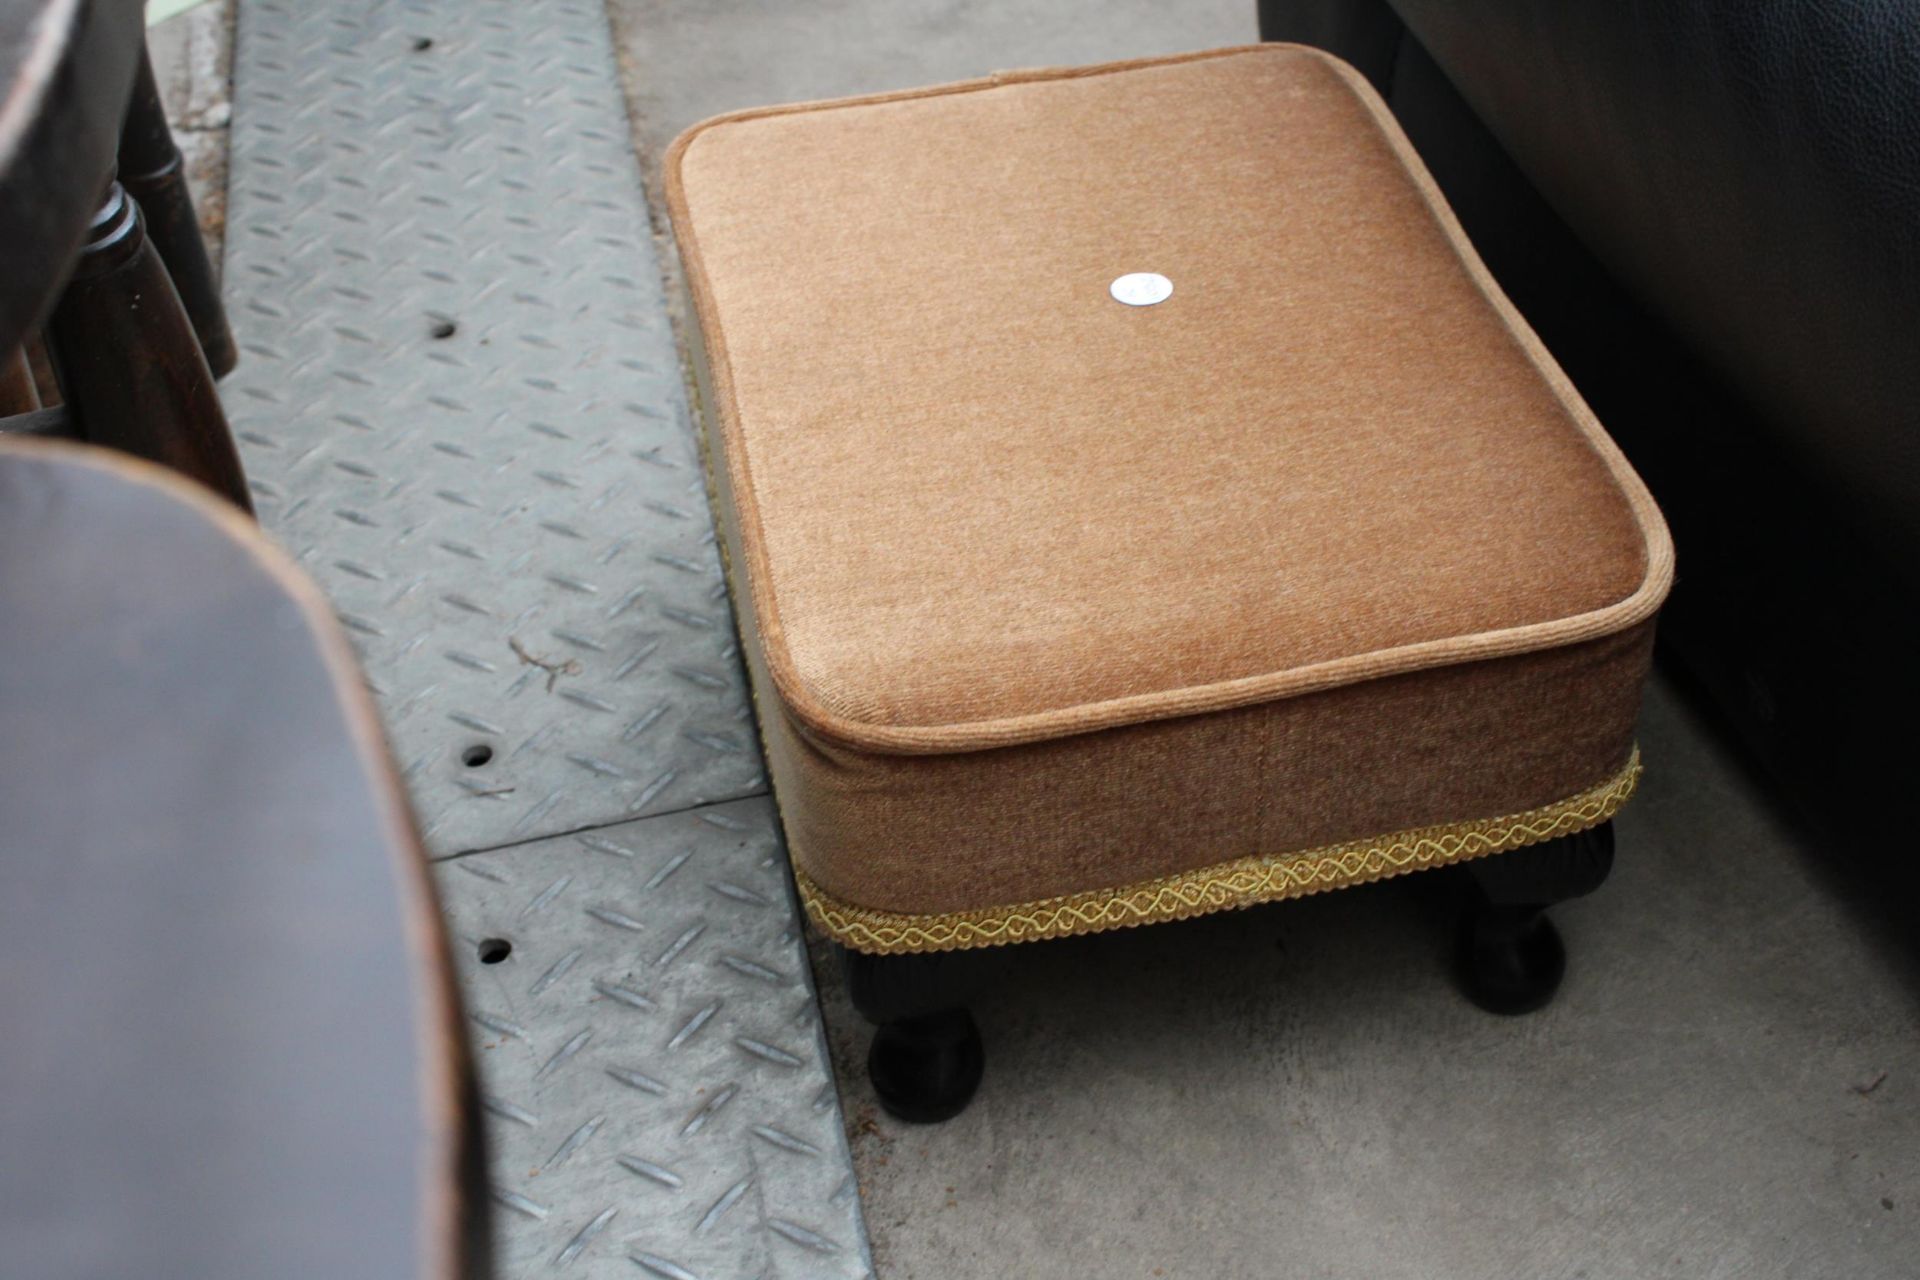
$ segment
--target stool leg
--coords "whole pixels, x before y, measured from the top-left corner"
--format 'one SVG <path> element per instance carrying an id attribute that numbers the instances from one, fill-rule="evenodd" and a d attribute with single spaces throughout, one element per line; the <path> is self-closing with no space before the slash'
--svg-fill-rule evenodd
<path id="1" fill-rule="evenodd" d="M 27 337 L 23 350 L 25 361 L 33 377 L 41 407 L 53 407 L 63 403 L 44 332 L 40 329 Z"/>
<path id="2" fill-rule="evenodd" d="M 976 1092 L 984 1072 L 984 1050 L 978 1028 L 966 1006 L 971 997 L 1003 973 L 1007 958 L 1003 949 L 888 956 L 876 956 L 839 948 L 849 993 L 857 1010 L 878 1026 L 868 1059 L 869 1077 L 884 1109 L 897 1118 L 918 1124 L 948 1120 L 963 1110 Z"/>
<path id="3" fill-rule="evenodd" d="M 1613 862 L 1614 838 L 1611 822 L 1552 841 L 1465 863 L 1471 895 L 1461 921 L 1456 954 L 1456 975 L 1467 997 L 1485 1011 L 1513 1016 L 1536 1010 L 1550 1002 L 1564 977 L 1567 962 L 1564 943 L 1545 911 L 1551 905 L 1590 893 L 1605 880 Z"/>
<path id="4" fill-rule="evenodd" d="M 116 181 L 110 183 L 69 280 L 45 328 L 65 400 L 84 439 L 166 465 L 204 483 L 250 513 L 251 506 L 243 472 L 211 373 L 169 276 L 145 234 L 139 209 Z"/>
<path id="5" fill-rule="evenodd" d="M 118 162 L 121 183 L 143 210 L 148 234 L 173 281 L 215 378 L 224 377 L 236 365 L 237 353 L 184 172 L 182 157 L 173 139 L 147 51 L 143 47 L 119 147 Z"/>

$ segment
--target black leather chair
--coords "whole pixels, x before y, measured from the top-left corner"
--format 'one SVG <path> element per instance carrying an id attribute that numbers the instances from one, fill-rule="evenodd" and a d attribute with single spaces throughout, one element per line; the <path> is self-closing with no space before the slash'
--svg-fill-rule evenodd
<path id="1" fill-rule="evenodd" d="M 1261 0 L 1262 36 L 1323 46 L 1356 64 L 1386 96 L 1490 266 L 1651 485 L 1669 517 L 1679 550 L 1679 580 L 1661 623 L 1667 664 L 1699 687 L 1790 796 L 1836 837 L 1878 848 L 1902 836 L 1920 697 L 1913 608 L 1920 571 L 1920 1 L 1672 0 L 1653 6 L 1574 0 Z M 1886 859 L 1911 875 L 1911 859 Z"/>

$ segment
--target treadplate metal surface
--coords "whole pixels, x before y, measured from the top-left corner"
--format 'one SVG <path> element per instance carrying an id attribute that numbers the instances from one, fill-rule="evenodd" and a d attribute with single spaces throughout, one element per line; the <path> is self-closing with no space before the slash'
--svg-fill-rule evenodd
<path id="1" fill-rule="evenodd" d="M 604 12 L 595 3 L 471 3 L 466 0 L 245 0 L 238 22 L 226 281 L 243 360 L 223 389 L 264 523 L 327 589 L 355 641 L 432 851 L 449 854 L 753 794 L 764 789 L 636 160 L 631 153 Z"/>
<path id="2" fill-rule="evenodd" d="M 592 0 L 524 5 L 488 0 L 241 0 L 236 41 L 226 289 L 243 361 L 223 387 L 264 524 L 323 585 L 356 644 L 432 852 L 460 958 L 492 1139 L 501 1276 L 822 1277 L 869 1276 L 867 1238 L 736 647 L 604 11 Z"/>
<path id="3" fill-rule="evenodd" d="M 860 1276 L 870 1273 L 855 1185 L 822 1030 L 794 916 L 771 801 L 758 798 L 441 862 L 436 869 L 460 960 L 464 1000 L 477 1032 L 502 1233 L 504 1274 L 653 1275 L 664 1280 Z"/>

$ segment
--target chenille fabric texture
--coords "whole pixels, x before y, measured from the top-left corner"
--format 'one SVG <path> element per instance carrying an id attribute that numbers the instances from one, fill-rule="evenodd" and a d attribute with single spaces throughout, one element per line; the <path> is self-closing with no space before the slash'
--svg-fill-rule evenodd
<path id="1" fill-rule="evenodd" d="M 689 129 L 667 158 L 668 205 L 693 296 L 712 485 L 768 757 L 802 893 L 817 923 L 849 946 L 880 951 L 982 945 L 1188 915 L 1497 852 L 1608 818 L 1638 777 L 1631 734 L 1674 554 L 1652 498 L 1482 266 L 1382 102 L 1351 69 L 1316 50 L 1273 45 L 1090 68 L 1015 73 L 920 91 L 737 113 Z M 1137 270 L 1167 275 L 1174 294 L 1154 307 L 1117 304 L 1108 283 Z"/>

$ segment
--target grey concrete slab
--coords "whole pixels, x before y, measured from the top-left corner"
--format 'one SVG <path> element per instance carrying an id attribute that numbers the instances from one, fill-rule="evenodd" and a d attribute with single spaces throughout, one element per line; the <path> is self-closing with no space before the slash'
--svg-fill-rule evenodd
<path id="1" fill-rule="evenodd" d="M 1513 1277 L 1912 1277 L 1920 1267 L 1920 975 L 1912 949 L 1881 931 L 1879 903 L 1835 874 L 1664 685 L 1652 693 L 1641 731 L 1649 767 L 1642 793 L 1620 818 L 1617 871 L 1598 895 L 1557 912 L 1573 958 L 1561 998 L 1544 1013 L 1510 1021 L 1478 1013 L 1452 991 L 1444 968 L 1451 918 L 1445 877 L 1434 875 L 1198 921 L 1031 948 L 1008 986 L 976 1009 L 988 1043 L 988 1080 L 971 1110 L 945 1127 L 903 1127 L 877 1112 L 859 1071 L 867 1034 L 837 988 L 822 990 L 880 1274 L 886 1280 L 1020 1276 L 1190 1277 L 1365 1276 L 1372 1280 Z"/>
<path id="2" fill-rule="evenodd" d="M 745 107 L 873 92 L 957 80 L 1020 67 L 1084 64 L 1257 41 L 1254 0 L 1199 0 L 1175 5 L 1158 0 L 897 0 L 819 0 L 808 4 L 776 5 L 754 0 L 609 0 L 635 133 L 650 173 L 677 132 L 710 115 Z"/>
<path id="3" fill-rule="evenodd" d="M 231 117 L 231 46 L 233 11 L 230 0 L 209 0 L 148 28 L 147 38 L 150 56 L 170 124 L 175 132 L 225 129 Z"/>
<path id="4" fill-rule="evenodd" d="M 201 227 L 217 276 L 223 261 L 229 124 L 231 115 L 231 61 L 233 8 L 229 0 L 210 0 L 148 28 L 148 45 L 157 81 L 184 165 Z"/>

